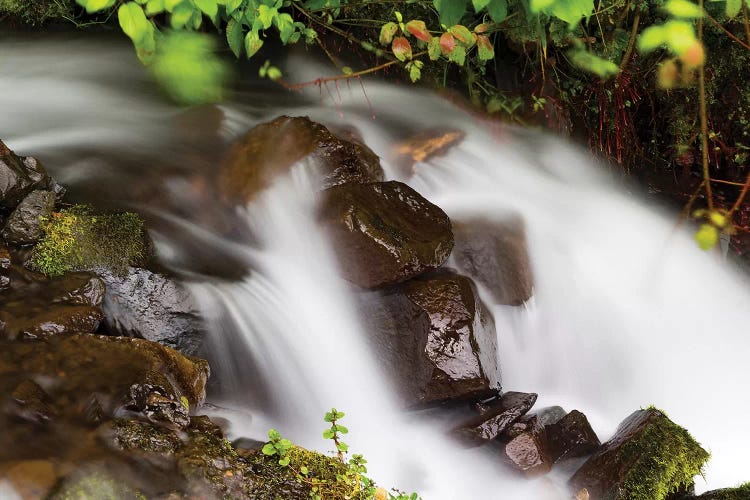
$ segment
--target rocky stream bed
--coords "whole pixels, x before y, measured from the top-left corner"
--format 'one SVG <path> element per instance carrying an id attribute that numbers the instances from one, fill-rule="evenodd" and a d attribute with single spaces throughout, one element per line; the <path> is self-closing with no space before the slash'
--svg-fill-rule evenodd
<path id="1" fill-rule="evenodd" d="M 65 189 L 52 179 L 37 159 L 18 156 L 0 141 L 0 420 L 0 478 L 23 499 L 134 498 L 310 498 L 311 484 L 292 471 L 307 466 L 310 476 L 334 481 L 344 465 L 335 458 L 293 447 L 290 466 L 283 467 L 259 450 L 263 443 L 225 439 L 221 423 L 200 414 L 210 373 L 209 362 L 195 357 L 207 332 L 197 306 L 179 278 L 162 270 L 141 220 L 133 214 L 114 214 L 66 204 Z M 585 408 L 534 407 L 538 394 L 503 390 L 495 324 L 477 289 L 481 287 L 495 303 L 519 308 L 532 297 L 534 281 L 521 214 L 499 220 L 474 217 L 452 220 L 439 208 L 403 182 L 386 180 L 377 155 L 352 130 L 331 130 L 304 117 L 281 117 L 253 128 L 231 148 L 222 165 L 215 188 L 218 197 L 229 204 L 251 204 L 274 180 L 302 161 L 315 170 L 321 193 L 317 221 L 333 242 L 339 264 L 379 362 L 385 366 L 404 409 L 467 405 L 475 416 L 454 422 L 451 434 L 458 446 L 493 448 L 498 468 L 509 468 L 521 476 L 538 477 L 558 468 L 569 472 L 569 499 L 749 499 L 748 486 L 694 495 L 693 482 L 710 455 L 687 431 L 656 408 L 634 408 L 611 438 L 603 444 L 585 417 Z M 461 140 L 461 132 L 439 129 L 394 146 L 394 161 L 408 173 L 417 163 Z M 502 492 L 488 492 L 487 498 L 502 498 Z"/>

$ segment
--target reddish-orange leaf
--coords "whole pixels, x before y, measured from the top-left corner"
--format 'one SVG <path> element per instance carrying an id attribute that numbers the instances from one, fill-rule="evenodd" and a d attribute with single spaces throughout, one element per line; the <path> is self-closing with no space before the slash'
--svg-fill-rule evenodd
<path id="1" fill-rule="evenodd" d="M 478 25 L 474 28 L 474 32 L 480 34 L 486 32 L 489 27 L 489 25 L 485 23 L 483 23 Z"/>
<path id="2" fill-rule="evenodd" d="M 412 58 L 412 49 L 410 44 L 408 40 L 402 36 L 394 38 L 392 45 L 392 50 L 395 57 L 399 60 L 403 62 Z"/>
<path id="3" fill-rule="evenodd" d="M 420 20 L 410 20 L 405 26 L 407 31 L 415 37 L 420 40 L 424 42 L 428 42 L 432 39 L 432 35 L 428 31 L 424 22 Z"/>
<path id="4" fill-rule="evenodd" d="M 455 47 L 455 40 L 452 34 L 448 33 L 443 33 L 440 38 L 440 46 L 443 54 L 448 55 L 452 52 Z"/>
<path id="5" fill-rule="evenodd" d="M 461 25 L 455 25 L 449 28 L 449 32 L 454 36 L 456 40 L 467 46 L 473 45 L 474 41 L 472 34 L 465 26 Z"/>
<path id="6" fill-rule="evenodd" d="M 491 60 L 494 56 L 494 48 L 488 37 L 484 35 L 477 35 L 477 44 L 479 59 L 482 60 Z"/>

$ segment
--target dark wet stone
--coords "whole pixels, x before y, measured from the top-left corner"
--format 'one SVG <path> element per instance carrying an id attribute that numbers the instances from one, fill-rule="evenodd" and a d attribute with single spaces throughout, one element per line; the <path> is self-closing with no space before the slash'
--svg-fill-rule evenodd
<path id="1" fill-rule="evenodd" d="M 147 377 L 148 383 L 134 383 L 129 390 L 130 401 L 126 408 L 144 415 L 148 420 L 156 423 L 183 428 L 190 424 L 189 407 L 187 400 L 183 401 L 176 399 L 168 381 L 162 373 L 149 373 Z"/>
<path id="2" fill-rule="evenodd" d="M 38 424 L 42 424 L 48 422 L 57 412 L 50 406 L 50 397 L 37 383 L 30 379 L 26 379 L 19 384 L 13 391 L 10 396 L 12 401 L 8 410 L 9 414 L 13 415 L 26 421 Z"/>
<path id="3" fill-rule="evenodd" d="M 453 229 L 455 237 L 455 246 L 451 260 L 459 271 L 471 277 L 488 290 L 496 303 L 507 305 L 521 305 L 532 296 L 533 279 L 523 221 L 518 217 L 510 217 L 504 220 L 495 220 L 476 217 L 463 219 L 453 220 Z"/>
<path id="4" fill-rule="evenodd" d="M 503 438 L 511 439 L 525 432 L 538 432 L 542 430 L 566 416 L 565 410 L 559 406 L 551 406 L 540 409 L 532 414 L 527 414 L 511 425 L 505 432 Z"/>
<path id="5" fill-rule="evenodd" d="M 658 492 L 678 493 L 688 487 L 700 472 L 709 455 L 689 434 L 686 430 L 672 422 L 661 411 L 651 408 L 636 411 L 621 423 L 615 435 L 605 443 L 578 469 L 569 482 L 574 491 L 587 490 L 591 500 L 610 499 L 614 500 L 634 498 L 657 498 L 664 495 Z"/>
<path id="6" fill-rule="evenodd" d="M 194 354 L 200 346 L 206 331 L 197 305 L 188 291 L 177 281 L 164 275 L 140 268 L 131 268 L 122 276 L 107 272 L 99 273 L 107 286 L 103 304 L 104 316 L 108 331 L 119 335 L 139 337 L 158 342 L 188 354 Z"/>
<path id="7" fill-rule="evenodd" d="M 50 294 L 52 303 L 64 303 L 74 305 L 100 306 L 104 300 L 105 290 L 105 284 L 103 280 L 98 277 L 88 273 L 77 272 L 79 273 L 70 273 L 58 278 L 51 279 L 47 284 L 45 293 Z"/>
<path id="8" fill-rule="evenodd" d="M 528 412 L 537 399 L 537 394 L 510 391 L 503 394 L 500 399 L 492 403 L 485 413 L 466 421 L 457 428 L 455 432 L 466 444 L 480 445 L 495 439 L 522 416 Z"/>
<path id="9" fill-rule="evenodd" d="M 116 419 L 99 430 L 108 439 L 112 439 L 115 446 L 122 450 L 138 450 L 157 453 L 174 453 L 183 442 L 176 433 L 162 427 L 156 426 L 150 423 L 136 420 Z"/>
<path id="10" fill-rule="evenodd" d="M 42 220 L 51 216 L 54 209 L 55 199 L 55 194 L 48 191 L 35 190 L 25 197 L 10 215 L 2 232 L 2 235 L 6 242 L 16 245 L 23 245 L 35 243 L 44 235 L 41 226 Z"/>
<path id="11" fill-rule="evenodd" d="M 550 471 L 553 461 L 550 457 L 544 430 L 538 431 L 532 430 L 523 432 L 518 435 L 505 444 L 503 450 L 508 461 L 518 470 L 529 476 L 544 474 Z"/>
<path id="12" fill-rule="evenodd" d="M 0 308 L 0 320 L 3 324 L 3 332 L 8 339 L 35 339 L 58 335 L 66 335 L 76 333 L 92 333 L 96 331 L 103 317 L 101 310 L 97 307 L 60 304 L 47 306 L 44 310 L 32 309 L 25 310 L 21 307 L 15 307 L 9 306 Z"/>
<path id="13" fill-rule="evenodd" d="M 376 288 L 401 282 L 441 266 L 449 256 L 453 245 L 450 219 L 442 210 L 425 199 L 410 187 L 400 182 L 392 181 L 382 183 L 360 184 L 345 184 L 324 191 L 320 209 L 320 220 L 330 237 L 339 260 L 342 273 L 345 279 L 363 288 Z"/>
<path id="14" fill-rule="evenodd" d="M 337 137 L 325 127 L 305 117 L 293 117 L 283 116 L 256 126 L 232 146 L 221 168 L 220 189 L 227 197 L 237 202 L 245 203 L 251 201 L 277 178 L 288 173 L 293 165 L 306 158 L 312 161 L 309 167 L 318 169 L 320 187 L 325 188 L 351 182 L 360 183 L 382 181 L 384 174 L 377 155 L 361 143 L 344 140 Z"/>
<path id="15" fill-rule="evenodd" d="M 264 446 L 265 442 L 249 438 L 242 437 L 244 438 L 239 438 L 232 441 L 232 446 L 238 450 L 239 453 L 241 449 L 246 452 L 251 452 L 259 450 Z"/>
<path id="16" fill-rule="evenodd" d="M 0 243 L 0 292 L 7 290 L 10 286 L 10 276 L 9 276 L 11 264 L 11 256 L 9 251 L 7 247 Z"/>
<path id="17" fill-rule="evenodd" d="M 555 463 L 570 458 L 575 458 L 588 455 L 596 451 L 601 444 L 596 434 L 589 423 L 585 415 L 577 410 L 573 410 L 558 421 L 546 426 L 546 431 L 551 457 Z"/>
<path id="18" fill-rule="evenodd" d="M 490 396 L 500 386 L 494 323 L 482 304 L 470 279 L 448 271 L 441 271 L 406 282 L 386 290 L 359 294 L 360 305 L 369 333 L 369 337 L 382 362 L 384 371 L 390 375 L 395 390 L 399 392 L 404 404 L 411 407 L 428 405 L 450 400 L 466 400 Z"/>
<path id="19" fill-rule="evenodd" d="M 0 208 L 13 209 L 31 192 L 36 189 L 48 190 L 60 196 L 64 191 L 48 174 L 39 161 L 32 157 L 19 157 L 0 140 Z"/>

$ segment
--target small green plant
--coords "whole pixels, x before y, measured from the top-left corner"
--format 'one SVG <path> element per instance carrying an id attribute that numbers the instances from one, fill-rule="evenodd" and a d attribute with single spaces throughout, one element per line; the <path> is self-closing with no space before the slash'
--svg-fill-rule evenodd
<path id="1" fill-rule="evenodd" d="M 262 453 L 267 456 L 277 456 L 279 465 L 285 467 L 289 465 L 290 461 L 288 454 L 293 445 L 289 439 L 282 438 L 280 433 L 274 429 L 270 429 L 268 432 L 269 441 L 262 447 Z"/>

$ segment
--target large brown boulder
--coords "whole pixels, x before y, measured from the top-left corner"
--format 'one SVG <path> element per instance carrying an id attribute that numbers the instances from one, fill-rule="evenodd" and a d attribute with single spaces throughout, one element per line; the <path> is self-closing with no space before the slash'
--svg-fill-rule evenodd
<path id="1" fill-rule="evenodd" d="M 428 201 L 407 185 L 394 181 L 380 183 L 360 184 L 347 184 L 329 189 L 324 192 L 320 208 L 320 222 L 331 238 L 344 278 L 362 288 L 376 288 L 401 282 L 441 266 L 449 256 L 453 246 L 453 237 L 450 220 L 440 208 Z"/>
<path id="2" fill-rule="evenodd" d="M 582 465 L 569 481 L 573 491 L 587 490 L 591 500 L 614 500 L 638 498 L 663 500 L 671 494 L 689 489 L 695 476 L 700 474 L 709 455 L 692 437 L 685 429 L 675 424 L 662 412 L 654 408 L 636 411 L 622 422 L 614 436 L 608 441 Z"/>
<path id="3" fill-rule="evenodd" d="M 494 323 L 481 302 L 470 279 L 448 271 L 439 271 L 381 291 L 363 293 L 359 295 L 360 308 L 372 343 L 404 404 L 409 407 L 422 406 L 450 400 L 459 400 L 487 397 L 500 387 Z"/>
<path id="4" fill-rule="evenodd" d="M 361 143 L 340 139 L 322 125 L 304 117 L 281 116 L 272 121 L 258 125 L 237 141 L 229 151 L 222 166 L 219 183 L 221 192 L 232 201 L 243 203 L 251 201 L 277 178 L 289 172 L 290 168 L 302 159 L 309 159 L 311 168 L 316 168 L 321 189 L 349 182 L 361 183 L 381 181 L 385 177 L 377 155 Z"/>
<path id="5" fill-rule="evenodd" d="M 451 260 L 457 269 L 471 277 L 487 289 L 496 303 L 506 305 L 521 305 L 532 296 L 533 286 L 533 277 L 528 251 L 524 223 L 519 217 L 510 217 L 501 220 L 489 219 L 481 216 L 453 220 L 453 228 L 455 239 L 455 246 Z"/>

